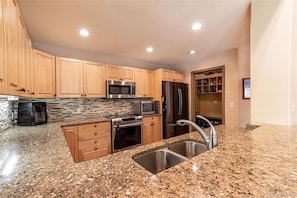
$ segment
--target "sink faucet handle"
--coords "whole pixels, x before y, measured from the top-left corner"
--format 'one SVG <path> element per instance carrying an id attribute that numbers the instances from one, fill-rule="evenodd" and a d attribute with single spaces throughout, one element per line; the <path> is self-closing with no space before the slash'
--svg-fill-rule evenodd
<path id="1" fill-rule="evenodd" d="M 170 124 L 170 127 L 173 127 L 179 125 L 175 123 L 176 124 Z"/>

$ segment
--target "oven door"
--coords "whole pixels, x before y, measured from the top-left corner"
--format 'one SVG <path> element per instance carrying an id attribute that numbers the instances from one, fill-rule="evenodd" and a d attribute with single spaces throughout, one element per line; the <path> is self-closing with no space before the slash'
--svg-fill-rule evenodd
<path id="1" fill-rule="evenodd" d="M 137 146 L 142 144 L 142 123 L 134 123 L 132 124 L 126 124 L 113 126 L 112 142 L 112 148 L 113 152 L 115 152 L 129 148 Z"/>

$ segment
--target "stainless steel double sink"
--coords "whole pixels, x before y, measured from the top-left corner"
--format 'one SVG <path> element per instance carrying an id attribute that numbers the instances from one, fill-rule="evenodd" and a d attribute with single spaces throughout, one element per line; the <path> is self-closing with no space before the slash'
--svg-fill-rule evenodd
<path id="1" fill-rule="evenodd" d="M 165 148 L 160 149 L 152 151 L 133 157 L 133 160 L 149 171 L 153 174 L 156 174 L 180 163 L 187 160 L 204 152 L 208 150 L 207 149 L 206 145 L 192 140 L 185 140 L 183 141 L 174 143 Z"/>

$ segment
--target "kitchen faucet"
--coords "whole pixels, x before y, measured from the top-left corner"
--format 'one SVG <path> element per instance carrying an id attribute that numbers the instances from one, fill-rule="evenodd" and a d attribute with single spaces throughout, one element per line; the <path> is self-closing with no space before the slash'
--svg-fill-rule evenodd
<path id="1" fill-rule="evenodd" d="M 208 137 L 203 130 L 203 129 L 193 122 L 189 120 L 181 119 L 176 121 L 176 124 L 180 126 L 190 125 L 191 126 L 200 133 L 200 134 L 204 140 L 206 144 L 208 150 L 210 150 L 218 145 L 217 136 L 216 131 L 214 127 L 209 120 L 204 117 L 200 115 L 198 115 L 195 117 L 203 120 L 207 122 L 210 126 L 210 132 Z"/>

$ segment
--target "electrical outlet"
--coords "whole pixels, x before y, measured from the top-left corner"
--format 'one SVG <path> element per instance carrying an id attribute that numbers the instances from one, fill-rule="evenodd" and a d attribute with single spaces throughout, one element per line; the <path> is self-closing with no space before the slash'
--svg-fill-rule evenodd
<path id="1" fill-rule="evenodd" d="M 230 108 L 234 108 L 234 102 L 231 102 L 230 104 Z"/>
<path id="2" fill-rule="evenodd" d="M 77 113 L 81 113 L 81 109 L 79 108 L 77 108 Z"/>

